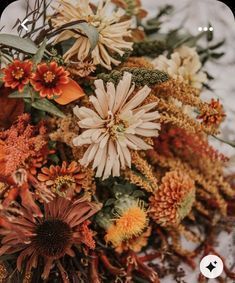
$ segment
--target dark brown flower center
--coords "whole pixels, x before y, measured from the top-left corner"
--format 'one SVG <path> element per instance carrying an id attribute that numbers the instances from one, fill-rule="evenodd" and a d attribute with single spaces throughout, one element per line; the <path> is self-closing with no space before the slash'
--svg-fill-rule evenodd
<path id="1" fill-rule="evenodd" d="M 39 253 L 40 254 L 45 256 L 58 258 L 64 255 L 66 251 L 66 249 L 70 243 L 72 238 L 72 231 L 69 225 L 63 221 L 58 219 L 53 219 L 49 220 L 46 220 L 37 226 L 36 231 L 35 230 L 36 235 L 34 239 L 33 240 L 35 247 Z"/>

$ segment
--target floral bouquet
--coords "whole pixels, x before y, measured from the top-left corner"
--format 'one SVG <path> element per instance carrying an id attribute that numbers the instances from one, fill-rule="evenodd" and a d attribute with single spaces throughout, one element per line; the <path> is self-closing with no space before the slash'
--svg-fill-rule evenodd
<path id="1" fill-rule="evenodd" d="M 210 89 L 211 75 L 206 72 L 205 65 L 207 61 L 219 59 L 223 54 L 216 51 L 224 42 L 212 42 L 213 31 L 209 28 L 194 36 L 177 28 L 165 34 L 161 32 L 161 27 L 170 17 L 173 7 L 164 6 L 153 19 L 146 18 L 147 13 L 138 0 L 126 0 L 100 1 L 95 4 L 85 0 L 78 1 L 62 0 L 48 4 L 45 0 L 37 0 L 33 10 L 27 9 L 26 18 L 32 18 L 25 33 L 18 27 L 18 35 L 0 33 L 0 54 L 1 58 L 0 81 L 0 187 L 1 191 L 0 218 L 0 236 L 1 282 L 70 282 L 74 283 L 81 282 L 159 282 L 170 273 L 179 283 L 185 272 L 179 268 L 182 261 L 195 270 L 195 258 L 211 253 L 216 254 L 213 244 L 219 232 L 230 228 L 224 220 L 231 212 L 231 200 L 235 194 L 232 178 L 224 177 L 223 170 L 227 158 L 208 143 L 208 135 L 216 138 L 221 123 L 225 118 L 223 107 L 217 98 L 205 103 L 200 96 L 205 88 Z M 195 249 L 187 250 L 183 244 L 182 238 L 194 243 Z M 225 266 L 226 276 L 234 279 L 235 275 Z M 198 42 L 202 37 L 208 42 L 206 48 Z M 201 274 L 197 280 L 203 283 L 205 279 Z"/>

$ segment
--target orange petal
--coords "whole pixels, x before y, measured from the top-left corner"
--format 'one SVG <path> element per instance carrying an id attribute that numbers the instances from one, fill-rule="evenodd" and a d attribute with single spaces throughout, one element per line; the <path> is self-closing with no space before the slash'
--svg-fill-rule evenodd
<path id="1" fill-rule="evenodd" d="M 74 80 L 70 79 L 69 78 L 69 83 L 64 85 L 61 85 L 60 88 L 62 91 L 62 93 L 58 98 L 54 99 L 58 104 L 62 105 L 66 105 L 84 96 L 85 94 L 83 90 Z"/>

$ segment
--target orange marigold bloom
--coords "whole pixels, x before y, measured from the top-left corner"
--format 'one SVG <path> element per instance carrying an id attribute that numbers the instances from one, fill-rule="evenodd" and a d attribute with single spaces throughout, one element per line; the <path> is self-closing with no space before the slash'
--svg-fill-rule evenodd
<path id="1" fill-rule="evenodd" d="M 55 166 L 51 165 L 49 168 L 45 167 L 41 168 L 41 173 L 38 174 L 38 180 L 45 183 L 52 191 L 53 192 L 58 194 L 59 195 L 70 197 L 73 195 L 74 191 L 78 193 L 80 192 L 83 186 L 84 181 L 86 181 L 87 175 L 84 170 L 82 172 L 82 168 L 77 162 L 73 161 L 68 165 L 65 161 L 64 161 L 61 166 Z"/>
<path id="2" fill-rule="evenodd" d="M 118 247 L 124 242 L 131 239 L 136 238 L 142 234 L 147 226 L 148 222 L 148 218 L 146 210 L 145 210 L 142 202 L 138 200 L 127 197 L 120 199 L 120 203 L 114 207 L 117 212 L 117 216 L 113 222 L 109 226 L 107 229 L 107 232 L 105 236 L 105 240 L 112 243 L 114 247 Z"/>
<path id="3" fill-rule="evenodd" d="M 47 97 L 48 99 L 52 99 L 62 94 L 62 86 L 68 84 L 69 82 L 69 72 L 65 70 L 62 66 L 57 66 L 59 65 L 55 62 L 54 62 L 47 63 L 42 63 L 37 66 L 36 74 L 35 72 L 33 75 L 31 81 L 31 83 L 36 91 L 40 92 L 40 96 L 43 97 Z"/>
<path id="4" fill-rule="evenodd" d="M 25 61 L 14 60 L 13 63 L 9 64 L 7 68 L 3 69 L 3 73 L 4 75 L 3 80 L 5 87 L 9 87 L 13 89 L 19 88 L 18 89 L 18 91 L 21 92 L 23 91 L 25 84 L 26 86 L 29 82 L 31 77 L 32 67 L 33 63 L 27 60 Z"/>
<path id="5" fill-rule="evenodd" d="M 90 223 L 88 222 L 83 223 L 100 209 L 100 205 L 88 202 L 85 198 L 78 199 L 77 201 L 73 202 L 63 198 L 59 197 L 48 203 L 44 204 L 44 210 L 43 217 L 40 218 L 33 215 L 25 208 L 21 208 L 21 215 L 9 218 L 8 221 L 12 229 L 7 229 L 7 227 L 3 227 L 0 232 L 3 236 L 2 243 L 0 250 L 0 255 L 7 254 L 19 253 L 17 260 L 17 269 L 20 271 L 24 262 L 26 265 L 26 273 L 37 267 L 40 258 L 44 258 L 44 270 L 42 274 L 42 279 L 47 279 L 54 262 L 62 273 L 66 273 L 65 272 L 60 261 L 66 254 L 72 257 L 76 256 L 73 247 L 84 244 L 88 248 L 94 249 L 94 242 L 89 243 L 88 239 L 91 237 L 91 232 L 86 226 Z"/>
<path id="6" fill-rule="evenodd" d="M 202 121 L 205 125 L 210 126 L 210 125 L 219 126 L 220 124 L 224 119 L 226 115 L 223 109 L 223 105 L 220 103 L 219 99 L 215 100 L 216 99 L 211 99 L 211 102 L 207 104 L 212 111 L 208 111 L 208 110 L 204 112 L 199 114 L 197 117 L 198 119 L 202 119 Z"/>
<path id="7" fill-rule="evenodd" d="M 151 234 L 152 229 L 150 228 L 152 227 L 148 227 L 146 231 L 143 232 L 143 233 L 136 237 L 134 237 L 128 240 L 124 241 L 119 245 L 115 248 L 115 251 L 119 253 L 122 253 L 126 251 L 131 250 L 135 252 L 140 252 L 142 248 L 146 246 L 148 242 L 148 239 Z"/>
<path id="8" fill-rule="evenodd" d="M 167 173 L 162 179 L 162 183 L 159 188 L 154 195 L 150 197 L 150 214 L 153 219 L 160 225 L 165 227 L 178 225 L 184 217 L 188 215 L 193 205 L 195 198 L 195 188 L 193 180 L 186 174 L 178 171 L 172 171 Z"/>

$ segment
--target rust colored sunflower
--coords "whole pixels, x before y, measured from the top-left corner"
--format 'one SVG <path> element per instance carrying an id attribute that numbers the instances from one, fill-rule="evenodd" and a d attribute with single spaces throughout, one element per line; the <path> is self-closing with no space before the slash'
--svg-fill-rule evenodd
<path id="1" fill-rule="evenodd" d="M 31 77 L 32 67 L 33 63 L 27 60 L 25 61 L 14 60 L 13 63 L 9 64 L 7 68 L 3 69 L 3 73 L 4 75 L 3 80 L 5 87 L 9 87 L 13 89 L 17 88 L 19 92 L 22 92 L 24 88 L 29 82 Z"/>
<path id="2" fill-rule="evenodd" d="M 62 66 L 57 66 L 59 65 L 55 62 L 54 62 L 47 63 L 42 63 L 37 66 L 37 70 L 36 71 L 33 75 L 31 80 L 31 84 L 32 84 L 35 90 L 39 92 L 41 97 L 47 97 L 48 99 L 52 99 L 61 95 L 63 91 L 63 86 L 69 83 L 69 72 L 65 70 Z"/>
<path id="3" fill-rule="evenodd" d="M 44 263 L 44 269 L 42 275 L 43 280 L 48 278 L 51 269 L 55 263 L 63 275 L 65 271 L 60 261 L 66 254 L 72 257 L 75 256 L 74 246 L 78 246 L 85 245 L 85 248 L 94 249 L 95 243 L 92 239 L 92 231 L 86 226 L 90 223 L 86 220 L 96 213 L 101 207 L 97 204 L 88 202 L 84 197 L 74 202 L 72 202 L 64 198 L 59 197 L 44 205 L 44 212 L 43 217 L 34 217 L 27 209 L 22 207 L 20 215 L 8 219 L 11 229 L 7 229 L 7 227 L 2 227 L 1 231 L 2 237 L 2 245 L 0 249 L 0 255 L 7 254 L 19 253 L 17 260 L 17 270 L 21 270 L 24 263 L 26 267 L 25 273 L 30 272 L 32 268 L 36 268 L 38 264 L 39 259 L 43 257 Z"/>
<path id="4" fill-rule="evenodd" d="M 41 173 L 38 174 L 38 180 L 45 183 L 48 188 L 49 188 L 55 193 L 62 196 L 70 197 L 75 193 L 73 192 L 79 193 L 84 186 L 86 187 L 87 181 L 89 181 L 88 178 L 90 178 L 90 182 L 91 184 L 91 179 L 85 171 L 83 171 L 81 166 L 77 162 L 73 161 L 68 165 L 64 160 L 61 166 L 55 166 L 51 165 L 49 168 L 45 167 L 41 168 Z"/>
<path id="5" fill-rule="evenodd" d="M 219 99 L 216 100 L 212 98 L 210 103 L 208 103 L 208 108 L 209 106 L 210 112 L 207 108 L 203 113 L 200 113 L 197 117 L 197 118 L 202 120 L 202 123 L 208 126 L 216 126 L 218 127 L 224 119 L 226 115 L 224 111 L 223 106 L 220 102 Z"/>
<path id="6" fill-rule="evenodd" d="M 167 173 L 162 179 L 162 183 L 159 188 L 151 198 L 150 196 L 150 214 L 154 221 L 164 227 L 175 226 L 179 224 L 183 218 L 187 216 L 191 210 L 195 199 L 195 188 L 193 180 L 186 174 L 178 171 L 172 171 Z"/>

